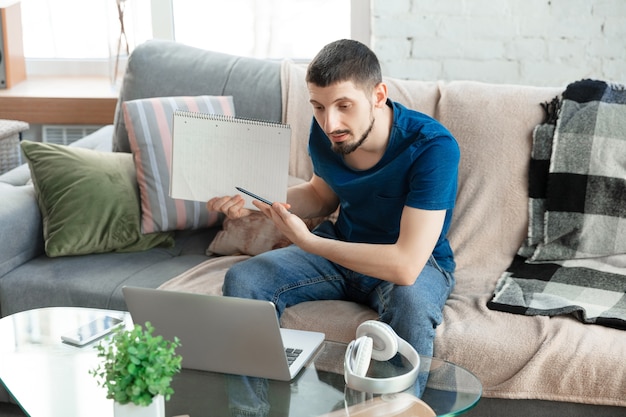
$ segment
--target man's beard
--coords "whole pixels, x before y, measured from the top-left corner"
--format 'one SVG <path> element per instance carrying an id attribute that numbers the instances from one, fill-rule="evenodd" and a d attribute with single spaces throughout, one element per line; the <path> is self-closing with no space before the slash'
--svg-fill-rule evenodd
<path id="1" fill-rule="evenodd" d="M 361 146 L 365 142 L 372 130 L 375 122 L 375 118 L 373 118 L 369 126 L 358 141 L 348 143 L 348 141 L 342 142 L 332 143 L 331 148 L 335 153 L 342 155 L 347 155 L 353 152 Z M 339 134 L 346 133 L 352 133 L 349 131 L 336 131 L 335 133 Z"/>

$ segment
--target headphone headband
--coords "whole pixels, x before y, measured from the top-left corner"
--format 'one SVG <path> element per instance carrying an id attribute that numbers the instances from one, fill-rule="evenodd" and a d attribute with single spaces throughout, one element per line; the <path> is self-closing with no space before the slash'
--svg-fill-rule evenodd
<path id="1" fill-rule="evenodd" d="M 387 378 L 374 378 L 357 375 L 352 368 L 352 358 L 354 354 L 354 349 L 357 349 L 357 344 L 354 340 L 349 344 L 345 354 L 344 367 L 344 374 L 346 385 L 351 388 L 357 390 L 377 394 L 387 394 L 400 392 L 406 390 L 414 384 L 419 371 L 420 359 L 416 350 L 407 342 L 397 336 L 394 332 L 393 335 L 397 338 L 398 346 L 398 352 L 410 362 L 412 369 L 404 374 Z M 394 330 L 388 329 L 392 332 Z"/>

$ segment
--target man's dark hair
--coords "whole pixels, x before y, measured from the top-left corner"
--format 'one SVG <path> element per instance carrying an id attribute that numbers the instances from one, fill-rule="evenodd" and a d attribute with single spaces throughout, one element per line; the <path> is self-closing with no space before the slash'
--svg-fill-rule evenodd
<path id="1" fill-rule="evenodd" d="M 338 82 L 351 81 L 357 86 L 367 91 L 372 91 L 382 80 L 380 64 L 375 54 L 365 45 L 357 41 L 344 39 L 336 41 L 324 46 L 308 66 L 306 77 L 306 82 L 321 87 L 326 87 Z"/>

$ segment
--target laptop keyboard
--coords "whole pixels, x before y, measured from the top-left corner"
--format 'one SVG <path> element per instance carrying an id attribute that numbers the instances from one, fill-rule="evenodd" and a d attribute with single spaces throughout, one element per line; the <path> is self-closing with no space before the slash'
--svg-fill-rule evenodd
<path id="1" fill-rule="evenodd" d="M 288 362 L 288 364 L 290 367 L 293 363 L 298 357 L 302 352 L 302 349 L 289 348 L 285 348 L 285 351 Z"/>

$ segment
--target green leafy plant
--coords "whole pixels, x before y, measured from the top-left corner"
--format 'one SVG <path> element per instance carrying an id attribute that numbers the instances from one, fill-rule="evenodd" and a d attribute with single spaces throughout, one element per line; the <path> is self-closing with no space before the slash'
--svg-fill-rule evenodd
<path id="1" fill-rule="evenodd" d="M 109 342 L 102 342 L 96 346 L 99 357 L 104 360 L 95 368 L 88 372 L 98 379 L 98 384 L 107 389 L 107 397 L 121 404 L 127 404 L 131 402 L 137 405 L 146 406 L 150 405 L 154 396 L 161 395 L 168 401 L 174 392 L 171 386 L 172 377 L 181 370 L 182 357 L 174 352 L 180 344 L 178 337 L 171 341 L 165 340 L 161 335 L 153 336 L 154 327 L 149 322 L 145 322 L 145 329 L 137 323 L 131 331 L 122 327 L 115 330 Z"/>

